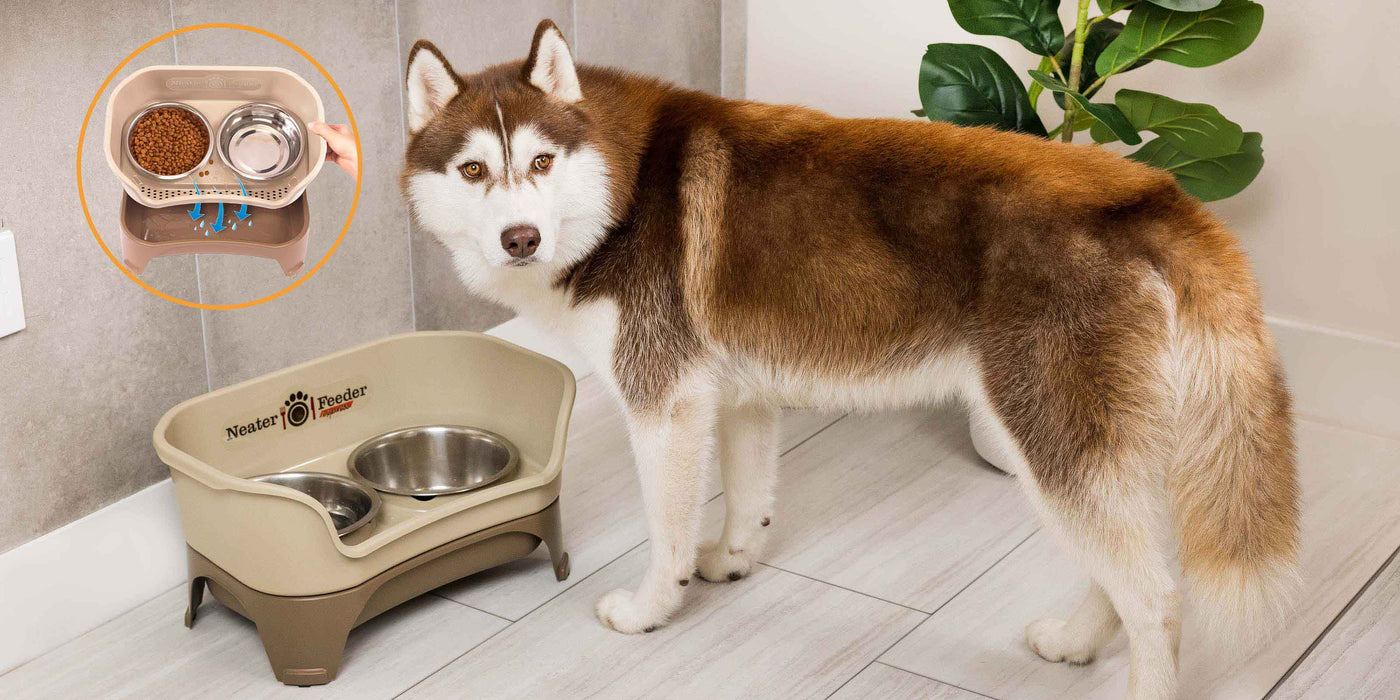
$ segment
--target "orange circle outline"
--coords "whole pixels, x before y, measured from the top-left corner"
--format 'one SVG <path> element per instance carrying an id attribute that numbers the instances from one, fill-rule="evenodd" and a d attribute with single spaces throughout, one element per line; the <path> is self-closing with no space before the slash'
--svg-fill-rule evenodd
<path id="1" fill-rule="evenodd" d="M 155 296 L 186 307 L 211 310 L 234 310 L 254 306 L 283 296 L 314 276 L 339 247 L 349 229 L 357 208 L 361 190 L 363 159 L 356 177 L 355 193 L 342 231 L 325 255 L 306 273 L 281 290 L 268 296 L 236 304 L 208 304 L 181 299 L 156 289 L 143 281 L 122 264 L 103 241 L 94 223 L 85 198 L 82 175 L 83 153 L 86 133 L 93 113 L 103 93 L 122 68 L 144 51 L 163 40 L 200 29 L 221 28 L 244 30 L 271 38 L 291 48 L 313 65 L 329 83 L 345 108 L 355 142 L 357 155 L 362 150 L 355 119 L 347 99 L 330 74 L 308 53 L 290 41 L 270 31 L 246 25 L 231 23 L 205 23 L 172 30 L 150 40 L 125 57 L 104 79 L 86 112 L 80 132 L 77 153 L 77 184 L 81 207 L 90 230 L 105 254 L 118 269 L 130 279 Z"/>

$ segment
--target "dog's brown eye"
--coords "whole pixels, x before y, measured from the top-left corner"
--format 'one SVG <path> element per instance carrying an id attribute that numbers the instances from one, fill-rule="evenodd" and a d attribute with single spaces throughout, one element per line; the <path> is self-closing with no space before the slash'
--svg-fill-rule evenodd
<path id="1" fill-rule="evenodd" d="M 479 179 L 484 173 L 484 166 L 480 163 L 473 160 L 462 165 L 459 169 L 464 176 L 469 179 Z"/>
<path id="2" fill-rule="evenodd" d="M 534 169 L 541 172 L 548 170 L 552 163 L 554 156 L 550 154 L 542 154 L 535 157 L 533 164 Z"/>

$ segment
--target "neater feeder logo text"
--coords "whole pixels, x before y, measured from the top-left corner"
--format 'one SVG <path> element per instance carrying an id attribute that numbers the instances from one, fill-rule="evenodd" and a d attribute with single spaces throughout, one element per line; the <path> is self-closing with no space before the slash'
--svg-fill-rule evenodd
<path id="1" fill-rule="evenodd" d="M 279 429 L 284 431 L 352 409 L 356 400 L 364 397 L 367 393 L 367 384 L 356 388 L 348 387 L 336 394 L 313 395 L 302 391 L 291 392 L 278 408 L 276 413 L 256 418 L 250 421 L 225 427 L 225 440 L 230 441 L 268 429 Z"/>

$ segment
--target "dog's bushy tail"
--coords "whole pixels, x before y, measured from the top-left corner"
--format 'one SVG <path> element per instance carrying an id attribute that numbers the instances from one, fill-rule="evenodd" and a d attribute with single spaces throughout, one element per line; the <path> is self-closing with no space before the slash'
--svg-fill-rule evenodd
<path id="1" fill-rule="evenodd" d="M 1174 346 L 1180 402 L 1176 454 L 1166 479 L 1188 596 L 1212 643 L 1226 643 L 1237 649 L 1251 647 L 1280 626 L 1291 609 L 1298 590 L 1299 523 L 1298 490 L 1290 399 L 1248 264 L 1232 237 L 1212 221 L 1184 244 L 1171 275 L 1177 298 L 1177 326 Z"/>

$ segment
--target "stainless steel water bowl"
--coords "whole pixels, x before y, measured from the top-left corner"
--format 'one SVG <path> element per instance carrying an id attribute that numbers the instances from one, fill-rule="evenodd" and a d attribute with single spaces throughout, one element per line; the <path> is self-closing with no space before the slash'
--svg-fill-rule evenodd
<path id="1" fill-rule="evenodd" d="M 180 102 L 157 102 L 144 108 L 127 121 L 122 135 L 123 152 L 128 162 L 145 176 L 165 181 L 173 181 L 183 179 L 208 164 L 213 153 L 215 139 L 207 120 L 200 111 Z M 194 115 L 203 126 L 208 136 L 208 146 L 202 158 L 189 170 L 183 173 L 172 175 L 162 175 L 149 171 L 140 164 L 131 152 L 131 132 L 137 122 L 147 114 L 159 108 L 176 108 Z"/>
<path id="2" fill-rule="evenodd" d="M 343 537 L 361 528 L 376 516 L 381 506 L 381 500 L 377 493 L 350 479 L 332 474 L 317 472 L 285 472 L 254 476 L 250 480 L 288 487 L 306 493 L 322 504 L 328 511 L 339 536 Z"/>
<path id="3" fill-rule="evenodd" d="M 521 460 L 515 445 L 496 433 L 471 427 L 445 425 L 412 427 L 389 432 L 370 439 L 355 449 L 349 457 L 348 466 L 351 474 L 382 492 L 423 498 L 464 492 L 488 486 L 513 473 Z"/>
<path id="4" fill-rule="evenodd" d="M 225 117 L 219 129 L 218 142 L 219 155 L 225 164 L 247 179 L 263 181 L 276 178 L 291 171 L 297 164 L 302 156 L 305 137 L 301 123 L 287 111 L 275 105 L 264 103 L 249 103 L 236 108 Z"/>

